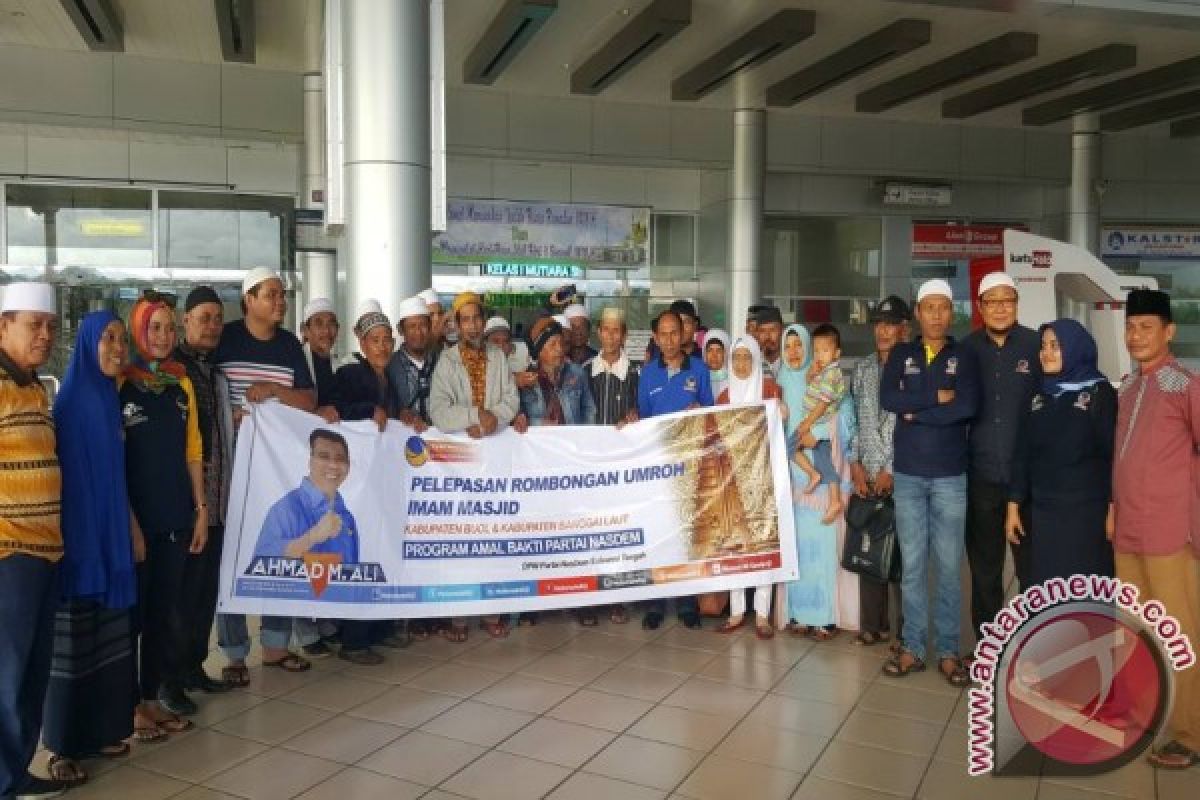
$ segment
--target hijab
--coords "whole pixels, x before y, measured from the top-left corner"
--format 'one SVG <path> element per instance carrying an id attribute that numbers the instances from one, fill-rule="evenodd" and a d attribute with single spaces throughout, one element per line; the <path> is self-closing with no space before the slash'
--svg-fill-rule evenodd
<path id="1" fill-rule="evenodd" d="M 160 393 L 168 386 L 180 384 L 180 380 L 186 375 L 186 370 L 181 364 L 168 357 L 157 361 L 150 353 L 148 346 L 149 326 L 155 313 L 163 309 L 173 311 L 164 301 L 142 298 L 135 303 L 130 313 L 129 324 L 129 333 L 133 346 L 130 363 L 124 374 L 126 378 L 155 393 Z"/>
<path id="2" fill-rule="evenodd" d="M 731 403 L 754 403 L 763 401 L 763 370 L 761 349 L 755 339 L 747 335 L 740 335 L 734 342 L 732 348 L 728 350 L 729 378 L 729 399 Z M 733 371 L 733 354 L 738 350 L 748 350 L 752 360 L 751 375 L 745 379 L 738 378 Z"/>
<path id="3" fill-rule="evenodd" d="M 1067 391 L 1074 391 L 1086 388 L 1107 379 L 1098 367 L 1098 352 L 1095 340 L 1082 324 L 1071 318 L 1062 318 L 1043 325 L 1038 330 L 1039 342 L 1047 329 L 1053 330 L 1058 340 L 1063 369 L 1057 374 L 1043 376 L 1042 391 L 1051 396 L 1057 396 Z"/>
<path id="4" fill-rule="evenodd" d="M 723 390 L 729 386 L 729 369 L 731 350 L 730 351 L 731 341 L 730 336 L 726 331 L 719 329 L 711 329 L 706 334 L 703 340 L 703 345 L 700 351 L 701 360 L 704 360 L 708 344 L 713 341 L 719 342 L 723 345 L 724 359 L 724 366 L 718 370 L 709 370 L 712 389 L 714 398 L 720 395 Z"/>
<path id="5" fill-rule="evenodd" d="M 793 434 L 803 418 L 804 397 L 808 382 L 807 371 L 812 362 L 811 338 L 806 328 L 799 324 L 793 324 L 785 328 L 781 342 L 780 365 L 775 380 L 782 390 L 783 400 L 789 410 L 786 426 L 786 430 L 789 436 Z M 797 368 L 793 368 L 788 365 L 786 354 L 788 337 L 792 335 L 799 336 L 803 350 L 802 364 Z"/>
<path id="6" fill-rule="evenodd" d="M 78 599 L 96 601 L 115 611 L 133 606 L 137 593 L 130 532 L 129 503 L 127 496 L 122 418 L 116 383 L 99 369 L 98 345 L 109 323 L 120 320 L 110 311 L 91 312 L 82 320 L 73 352 L 53 408 L 57 437 L 57 450 L 62 476 L 62 497 L 61 524 L 65 550 L 62 565 L 62 596 L 68 600 Z"/>

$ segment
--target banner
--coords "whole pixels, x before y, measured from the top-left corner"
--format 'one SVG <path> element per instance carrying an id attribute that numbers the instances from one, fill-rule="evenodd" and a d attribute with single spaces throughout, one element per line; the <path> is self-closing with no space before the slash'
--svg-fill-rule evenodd
<path id="1" fill-rule="evenodd" d="M 619 268 L 636 268 L 648 265 L 649 209 L 613 206 L 533 203 L 492 200 L 453 199 L 449 201 L 447 230 L 433 239 L 433 259 L 438 263 L 527 262 Z"/>
<path id="2" fill-rule="evenodd" d="M 647 420 L 623 427 L 591 426 L 533 428 L 523 435 L 510 430 L 480 440 L 428 430 L 421 435 L 393 420 L 382 434 L 370 421 L 326 425 L 320 418 L 272 402 L 257 406 L 239 430 L 222 565 L 220 611 L 271 615 L 344 618 L 449 617 L 595 605 L 692 594 L 794 580 L 797 570 L 787 447 L 777 405 L 705 408 Z"/>
<path id="3" fill-rule="evenodd" d="M 1138 226 L 1106 226 L 1101 229 L 1102 256 L 1112 258 L 1179 259 L 1200 259 L 1200 228 L 1191 227 L 1161 228 Z"/>
<path id="4" fill-rule="evenodd" d="M 945 223 L 915 223 L 912 227 L 911 259 L 949 261 L 1002 256 L 1004 252 L 1003 233 L 1007 228 L 1025 229 L 1023 225 L 964 225 Z"/>

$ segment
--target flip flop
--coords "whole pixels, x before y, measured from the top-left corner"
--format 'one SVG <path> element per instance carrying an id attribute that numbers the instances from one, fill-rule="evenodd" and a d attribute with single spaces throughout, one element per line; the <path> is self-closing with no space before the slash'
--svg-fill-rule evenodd
<path id="1" fill-rule="evenodd" d="M 735 623 L 731 619 L 727 619 L 723 624 L 714 629 L 715 632 L 719 634 L 730 634 L 735 632 L 741 628 L 747 622 L 744 616 Z"/>
<path id="2" fill-rule="evenodd" d="M 622 607 L 618 606 L 609 611 L 609 620 L 611 624 L 627 624 L 629 620 L 626 610 Z"/>
<path id="3" fill-rule="evenodd" d="M 907 651 L 903 650 L 887 660 L 882 669 L 885 674 L 892 677 L 905 677 L 911 674 L 925 671 L 926 665 L 924 661 Z M 913 660 L 907 665 L 903 664 L 903 659 L 906 654 Z"/>
<path id="4" fill-rule="evenodd" d="M 168 739 L 168 733 L 156 724 L 144 725 L 135 725 L 133 735 L 133 740 L 141 744 L 149 744 L 162 742 Z"/>
<path id="5" fill-rule="evenodd" d="M 241 688 L 250 686 L 250 678 L 248 668 L 244 665 L 231 665 L 227 666 L 222 669 L 222 680 L 228 685 Z"/>
<path id="6" fill-rule="evenodd" d="M 971 680 L 968 672 L 961 659 L 954 657 L 940 658 L 938 664 L 938 670 L 946 681 L 952 686 L 959 688 L 963 688 L 971 685 Z M 948 672 L 943 666 L 948 662 L 952 663 L 952 667 Z"/>
<path id="7" fill-rule="evenodd" d="M 47 768 L 50 778 L 68 788 L 81 785 L 86 782 L 88 778 L 87 774 L 78 763 L 73 759 L 57 755 L 51 755 L 47 764 Z"/>
<path id="8" fill-rule="evenodd" d="M 510 628 L 504 621 L 500 620 L 493 622 L 481 622 L 481 627 L 493 638 L 504 638 L 510 636 Z"/>
<path id="9" fill-rule="evenodd" d="M 757 638 L 764 641 L 773 639 L 775 635 L 775 630 L 769 623 L 757 623 L 755 626 L 755 634 Z"/>
<path id="10" fill-rule="evenodd" d="M 1160 769 L 1176 771 L 1188 769 L 1200 763 L 1200 754 L 1177 741 L 1172 740 L 1146 758 L 1152 766 Z"/>
<path id="11" fill-rule="evenodd" d="M 194 728 L 194 724 L 189 720 L 177 716 L 173 716 L 167 719 L 158 721 L 157 726 L 168 734 L 176 734 L 185 732 Z"/>
<path id="12" fill-rule="evenodd" d="M 100 756 L 108 759 L 119 759 L 128 755 L 131 749 L 128 742 L 120 742 L 119 744 L 100 748 L 99 753 Z"/>
<path id="13" fill-rule="evenodd" d="M 451 625 L 441 630 L 441 634 L 444 638 L 453 643 L 463 643 L 467 641 L 469 633 L 468 626 L 459 626 Z"/>
<path id="14" fill-rule="evenodd" d="M 271 661 L 263 661 L 263 666 L 265 667 L 281 669 L 286 672 L 295 673 L 305 672 L 311 668 L 311 663 L 305 659 L 293 653 L 289 653 L 278 659 Z"/>

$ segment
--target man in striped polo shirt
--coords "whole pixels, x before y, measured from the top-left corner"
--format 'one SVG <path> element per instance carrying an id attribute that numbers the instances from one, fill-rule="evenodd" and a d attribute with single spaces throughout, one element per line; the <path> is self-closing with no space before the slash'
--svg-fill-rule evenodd
<path id="1" fill-rule="evenodd" d="M 254 404 L 274 399 L 300 410 L 314 412 L 317 400 L 313 379 L 301 344 L 295 335 L 280 327 L 287 309 L 282 279 L 269 268 L 255 268 L 247 273 L 242 284 L 242 307 L 244 318 L 226 323 L 214 360 L 227 380 L 235 425 L 239 424 Z M 223 672 L 223 679 L 235 685 L 247 685 L 248 677 L 245 661 L 250 649 L 250 640 L 244 615 L 220 614 L 218 618 L 218 642 L 230 663 Z M 263 616 L 261 623 L 263 664 L 297 672 L 307 670 L 311 665 L 307 660 L 289 651 L 293 625 L 292 618 Z M 296 625 L 301 646 L 312 647 L 319 643 L 315 624 L 305 620 Z"/>

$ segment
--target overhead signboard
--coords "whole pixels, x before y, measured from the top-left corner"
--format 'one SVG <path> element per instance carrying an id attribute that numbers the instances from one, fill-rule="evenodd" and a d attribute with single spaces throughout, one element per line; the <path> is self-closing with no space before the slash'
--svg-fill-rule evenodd
<path id="1" fill-rule="evenodd" d="M 884 185 L 883 204 L 893 206 L 944 207 L 951 205 L 953 197 L 952 187 L 945 185 L 926 185 L 889 182 Z"/>
<path id="2" fill-rule="evenodd" d="M 948 223 L 918 223 L 913 225 L 911 256 L 914 260 L 941 260 L 948 261 L 1001 256 L 1004 252 L 1003 232 L 1011 227 L 1020 230 L 1025 226 L 991 225 L 964 225 Z"/>
<path id="3" fill-rule="evenodd" d="M 514 262 L 630 269 L 648 266 L 649 209 L 641 207 L 533 203 L 490 200 L 453 199 L 448 202 L 448 222 L 446 231 L 433 240 L 434 261 L 441 263 L 485 263 Z"/>
<path id="4" fill-rule="evenodd" d="M 488 262 L 481 267 L 482 275 L 500 277 L 562 278 L 575 279 L 582 279 L 585 275 L 585 270 L 577 265 L 569 264 L 512 262 Z"/>
<path id="5" fill-rule="evenodd" d="M 1102 257 L 1120 258 L 1171 259 L 1200 259 L 1200 227 L 1177 227 L 1173 228 L 1138 226 L 1106 226 L 1101 229 Z"/>

